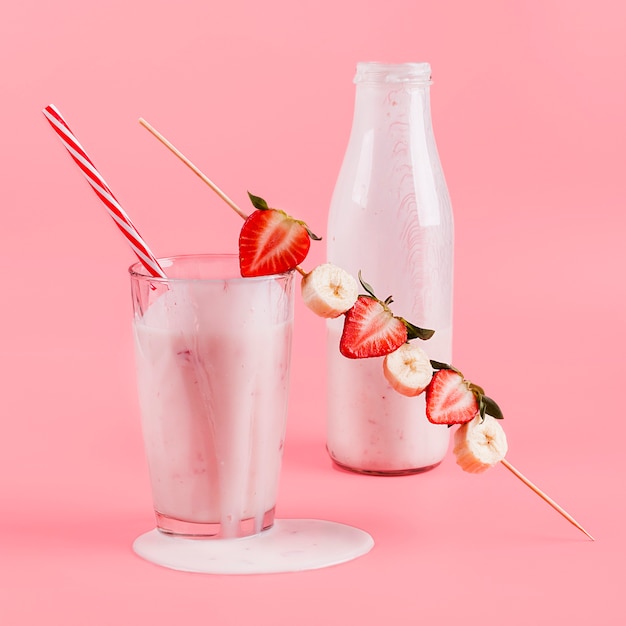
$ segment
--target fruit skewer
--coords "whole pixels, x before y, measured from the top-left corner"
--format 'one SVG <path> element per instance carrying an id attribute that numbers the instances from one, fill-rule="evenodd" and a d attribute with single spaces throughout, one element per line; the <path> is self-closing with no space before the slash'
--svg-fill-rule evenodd
<path id="1" fill-rule="evenodd" d="M 578 522 L 550 497 L 533 483 L 516 468 L 503 457 L 507 450 L 504 434 L 501 428 L 496 424 L 502 434 L 503 440 L 498 447 L 492 433 L 487 434 L 484 430 L 478 432 L 480 427 L 474 429 L 474 433 L 470 434 L 469 427 L 474 425 L 475 420 L 468 422 L 466 418 L 464 423 L 457 431 L 459 442 L 456 447 L 461 448 L 466 456 L 473 456 L 474 469 L 464 468 L 468 471 L 479 472 L 500 462 L 509 471 L 566 519 L 594 542 L 594 537 L 581 526 Z M 169 141 L 144 119 L 140 118 L 139 123 L 164 145 L 188 167 L 242 218 L 247 222 L 250 216 L 246 213 L 210 179 Z M 411 338 L 419 337 L 427 340 L 426 334 L 433 332 L 414 327 L 401 318 L 396 318 L 388 311 L 391 322 L 396 322 L 400 320 L 410 328 L 419 333 Z M 249 194 L 256 208 L 268 208 L 263 200 Z M 308 275 L 300 266 L 296 264 L 295 269 L 300 273 L 305 281 L 309 277 L 314 275 L 315 271 Z M 390 380 L 395 389 L 405 395 L 418 395 L 418 393 L 410 393 L 407 389 L 401 390 Z M 360 281 L 375 301 L 382 305 L 374 296 L 369 285 Z M 477 458 L 478 448 L 482 448 L 483 454 L 487 451 L 487 457 Z M 474 443 L 478 443 L 476 438 L 482 438 L 486 440 L 479 443 L 478 447 L 473 447 L 471 439 L 474 439 Z M 439 370 L 438 375 L 447 375 L 449 366 L 444 366 L 444 370 Z M 392 378 L 396 375 L 385 367 L 385 375 Z M 465 392 L 474 398 L 471 383 Z M 342 353 L 349 358 L 360 358 L 350 354 L 345 354 L 342 349 Z M 443 421 L 439 423 L 451 425 L 456 422 Z M 457 396 L 455 402 L 458 402 L 459 393 L 455 392 L 451 395 Z M 335 315 L 324 315 L 318 311 L 323 317 L 334 317 Z M 399 343 L 407 347 L 406 339 Z M 428 391 L 432 391 L 432 387 L 426 388 L 428 401 Z M 429 417 L 430 422 L 437 423 L 430 415 Z M 328 271 L 322 265 L 315 269 L 322 269 Z M 266 206 L 260 207 L 258 201 L 262 202 Z M 461 378 L 460 372 L 451 368 Z M 316 237 L 308 231 L 312 238 Z M 389 298 L 384 304 L 391 302 Z M 486 417 L 494 421 L 488 414 Z M 459 383 L 453 381 L 453 386 Z M 476 465 L 480 466 L 480 469 L 476 469 Z M 392 350 L 389 354 L 395 354 Z M 419 335 L 425 333 L 424 337 Z M 444 364 L 436 364 L 439 366 Z"/>

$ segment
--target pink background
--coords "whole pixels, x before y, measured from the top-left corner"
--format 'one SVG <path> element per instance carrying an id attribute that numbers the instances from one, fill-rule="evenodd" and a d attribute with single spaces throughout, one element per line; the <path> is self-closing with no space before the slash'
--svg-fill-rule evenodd
<path id="1" fill-rule="evenodd" d="M 0 154 L 2 317 L 0 349 L 0 621 L 4 624 L 398 624 L 623 624 L 624 500 L 625 199 L 626 11 L 616 0 L 441 1 L 387 0 L 223 2 L 145 0 L 104 2 L 23 0 L 4 4 L 0 26 L 2 136 Z M 146 563 L 131 553 L 132 539 L 154 525 L 134 385 L 127 269 L 133 256 L 41 115 L 41 108 L 51 102 L 57 105 L 157 254 L 234 250 L 240 220 L 136 123 L 140 115 L 152 122 L 243 206 L 246 188 L 293 212 L 321 233 L 351 124 L 354 65 L 361 60 L 431 62 L 433 122 L 456 216 L 455 363 L 499 401 L 505 412 L 511 460 L 573 514 L 598 540 L 593 544 L 499 466 L 480 478 L 462 473 L 450 458 L 431 474 L 395 479 L 361 477 L 333 470 L 324 450 L 323 322 L 298 305 L 290 418 L 278 515 L 327 518 L 365 528 L 377 543 L 371 554 L 342 566 L 301 574 L 228 578 L 172 572 Z M 316 245 L 308 265 L 324 259 L 324 245 Z"/>

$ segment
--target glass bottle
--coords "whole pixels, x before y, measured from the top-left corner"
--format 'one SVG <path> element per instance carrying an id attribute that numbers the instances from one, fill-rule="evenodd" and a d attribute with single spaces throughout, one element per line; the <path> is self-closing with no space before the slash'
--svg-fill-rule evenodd
<path id="1" fill-rule="evenodd" d="M 356 277 L 359 270 L 381 300 L 393 296 L 392 311 L 418 326 L 435 330 L 434 336 L 426 342 L 415 339 L 433 360 L 450 363 L 452 338 L 453 220 L 449 197 L 433 134 L 430 110 L 431 69 L 428 63 L 385 64 L 357 63 L 355 108 L 351 135 L 330 206 L 327 237 L 327 261 L 342 267 Z M 425 414 L 425 394 L 411 398 L 400 395 L 390 387 L 383 375 L 382 357 L 354 360 L 342 356 L 339 351 L 339 341 L 343 325 L 343 316 L 327 323 L 327 372 L 328 382 L 327 449 L 333 461 L 346 469 L 371 474 L 408 474 L 427 470 L 439 464 L 447 452 L 449 437 L 448 427 L 429 423 Z"/>

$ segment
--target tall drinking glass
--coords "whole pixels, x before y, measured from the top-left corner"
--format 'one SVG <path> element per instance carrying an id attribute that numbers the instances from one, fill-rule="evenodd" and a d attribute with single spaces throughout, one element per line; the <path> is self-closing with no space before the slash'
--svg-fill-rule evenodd
<path id="1" fill-rule="evenodd" d="M 137 375 L 144 441 L 150 476 L 157 528 L 166 534 L 196 537 L 232 538 L 254 535 L 273 526 L 286 422 L 294 300 L 293 273 L 254 278 L 240 277 L 237 255 L 197 255 L 159 259 L 168 279 L 150 277 L 139 262 L 130 268 Z"/>

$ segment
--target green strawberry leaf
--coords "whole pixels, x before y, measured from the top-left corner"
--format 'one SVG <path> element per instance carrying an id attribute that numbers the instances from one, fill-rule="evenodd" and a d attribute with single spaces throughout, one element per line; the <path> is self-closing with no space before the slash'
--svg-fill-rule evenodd
<path id="1" fill-rule="evenodd" d="M 454 368 L 448 364 L 434 360 L 430 360 L 431 366 L 436 370 L 453 370 Z"/>
<path id="2" fill-rule="evenodd" d="M 249 192 L 247 192 L 250 199 L 253 205 L 256 209 L 263 210 L 267 210 L 270 208 L 267 203 L 263 198 L 254 195 Z"/>
<path id="3" fill-rule="evenodd" d="M 323 237 L 318 236 L 310 230 L 310 229 L 306 223 L 302 222 L 300 222 L 306 230 L 308 234 L 311 239 L 317 241 L 321 241 Z"/>
<path id="4" fill-rule="evenodd" d="M 463 376 L 462 372 L 453 366 L 445 363 L 434 360 L 430 360 L 431 366 L 436 370 L 451 370 L 457 373 L 461 376 Z"/>
<path id="5" fill-rule="evenodd" d="M 502 411 L 498 405 L 494 400 L 489 397 L 484 395 L 485 412 L 491 416 L 496 419 L 505 419 Z"/>
<path id="6" fill-rule="evenodd" d="M 425 329 L 421 328 L 415 325 L 400 317 L 399 319 L 403 322 L 407 329 L 407 340 L 411 340 L 417 338 L 423 340 L 428 340 L 435 334 L 435 330 Z"/>
<path id="7" fill-rule="evenodd" d="M 361 270 L 359 270 L 358 275 L 359 281 L 367 293 L 372 297 L 377 300 L 373 288 L 367 283 L 363 280 Z"/>

